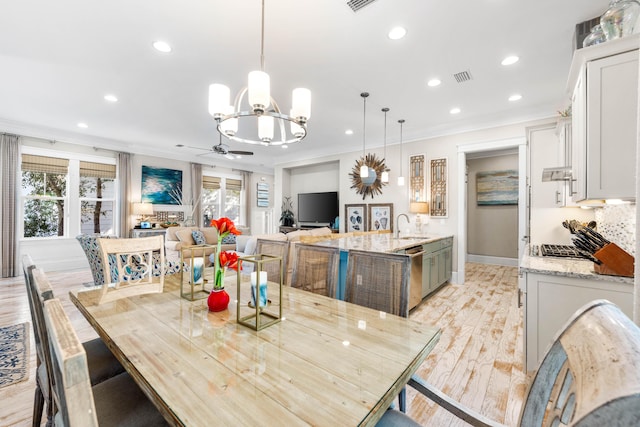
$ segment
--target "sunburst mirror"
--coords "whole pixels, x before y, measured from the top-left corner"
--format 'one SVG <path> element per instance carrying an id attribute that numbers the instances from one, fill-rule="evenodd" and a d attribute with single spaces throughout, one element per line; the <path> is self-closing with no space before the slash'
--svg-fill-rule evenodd
<path id="1" fill-rule="evenodd" d="M 357 160 L 350 174 L 352 182 L 351 188 L 354 188 L 358 194 L 362 195 L 364 201 L 368 194 L 372 198 L 376 195 L 382 194 L 382 186 L 388 183 L 382 183 L 380 179 L 382 172 L 387 169 L 383 159 L 378 159 L 375 154 L 369 154 Z M 360 176 L 360 168 L 364 165 L 368 166 L 368 177 L 362 178 Z"/>

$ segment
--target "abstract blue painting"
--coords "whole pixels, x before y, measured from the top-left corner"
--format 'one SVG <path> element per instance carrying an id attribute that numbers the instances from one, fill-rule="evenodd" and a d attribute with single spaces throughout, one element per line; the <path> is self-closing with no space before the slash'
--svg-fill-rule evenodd
<path id="1" fill-rule="evenodd" d="M 519 183 L 517 170 L 505 170 L 503 171 L 497 171 L 477 172 L 476 177 L 477 201 L 477 205 L 518 205 L 518 185 Z"/>
<path id="2" fill-rule="evenodd" d="M 181 205 L 180 201 L 176 200 L 170 194 L 182 194 L 182 171 L 170 169 L 147 166 L 142 165 L 142 190 L 141 201 L 154 204 L 177 205 Z"/>

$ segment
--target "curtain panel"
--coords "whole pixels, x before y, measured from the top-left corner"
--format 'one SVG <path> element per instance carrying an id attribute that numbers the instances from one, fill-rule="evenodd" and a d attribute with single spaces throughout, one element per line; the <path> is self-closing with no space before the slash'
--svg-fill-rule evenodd
<path id="1" fill-rule="evenodd" d="M 0 150 L 0 179 L 2 191 L 0 216 L 2 241 L 0 245 L 0 259 L 2 278 L 18 276 L 19 269 L 17 260 L 18 256 L 17 233 L 17 225 L 16 210 L 19 203 L 18 198 L 19 194 L 18 187 L 19 180 L 20 146 L 20 137 L 16 135 L 2 134 L 0 138 L 1 145 Z"/>
<path id="2" fill-rule="evenodd" d="M 131 219 L 132 212 L 131 211 L 131 174 L 132 170 L 130 153 L 119 152 L 117 155 L 117 168 L 119 176 L 118 187 L 120 203 L 119 216 L 119 237 L 124 238 L 129 237 L 130 230 L 133 226 Z M 88 169 L 91 165 L 86 165 Z"/>
<path id="3" fill-rule="evenodd" d="M 191 163 L 191 198 L 193 205 L 193 219 L 197 227 L 202 227 L 203 225 L 202 202 L 201 204 L 203 183 L 202 164 L 195 163 Z"/>

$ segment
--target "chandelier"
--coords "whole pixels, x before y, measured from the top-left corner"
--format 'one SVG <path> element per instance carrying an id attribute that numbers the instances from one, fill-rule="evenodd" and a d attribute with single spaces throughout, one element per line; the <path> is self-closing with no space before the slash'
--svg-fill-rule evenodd
<path id="1" fill-rule="evenodd" d="M 248 78 L 248 85 L 239 92 L 233 105 L 230 102 L 230 88 L 222 84 L 210 84 L 209 89 L 209 112 L 217 122 L 217 129 L 220 134 L 234 141 L 252 144 L 273 145 L 288 144 L 298 142 L 305 138 L 307 134 L 306 124 L 310 116 L 311 91 L 303 87 L 294 89 L 292 95 L 292 107 L 288 115 L 281 112 L 280 108 L 270 94 L 270 77 L 264 70 L 264 21 L 265 1 L 262 0 L 261 42 L 260 71 L 250 71 Z M 257 133 L 252 137 L 246 135 L 251 133 L 245 130 L 242 134 L 238 134 L 238 126 L 241 118 L 244 124 L 252 117 L 256 117 L 252 121 L 257 123 Z M 278 126 L 280 137 L 274 139 L 274 130 L 276 121 Z M 249 109 L 242 110 L 245 94 L 247 98 Z M 289 132 L 287 132 L 286 122 L 290 124 Z"/>

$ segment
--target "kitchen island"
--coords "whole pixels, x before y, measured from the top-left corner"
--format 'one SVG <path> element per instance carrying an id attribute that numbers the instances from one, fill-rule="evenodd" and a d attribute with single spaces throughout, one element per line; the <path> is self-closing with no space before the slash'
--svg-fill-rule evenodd
<path id="1" fill-rule="evenodd" d="M 521 301 L 524 307 L 524 348 L 525 366 L 528 371 L 534 370 L 558 331 L 566 323 L 573 313 L 585 304 L 595 299 L 606 299 L 619 306 L 627 316 L 632 316 L 634 278 L 596 274 L 592 262 L 588 260 L 567 258 L 532 256 L 527 248 L 520 264 L 520 274 L 523 279 L 520 283 Z"/>
<path id="2" fill-rule="evenodd" d="M 412 268 L 411 266 L 409 309 L 414 308 L 428 295 L 451 278 L 452 266 L 452 258 L 453 236 L 417 235 L 402 236 L 398 238 L 390 233 L 384 234 L 368 234 L 321 241 L 312 244 L 340 249 L 340 278 L 336 297 L 344 300 L 345 292 L 348 250 L 357 250 L 373 252 L 406 254 L 412 256 Z"/>

